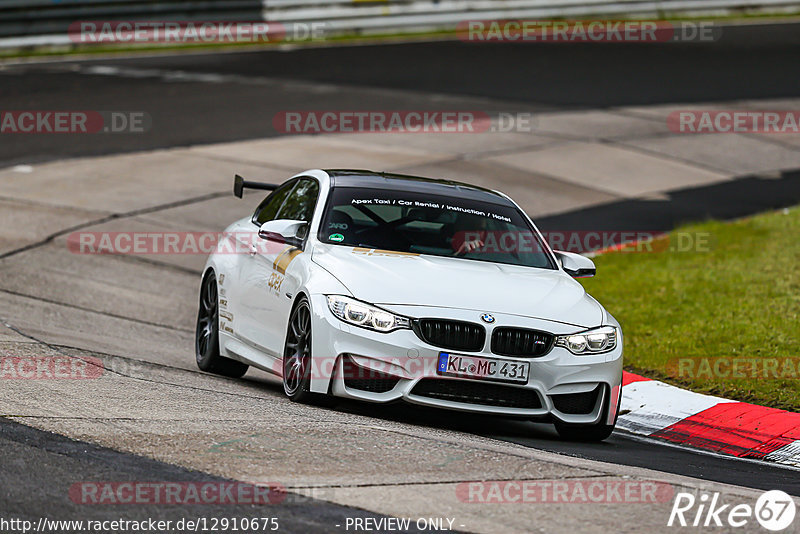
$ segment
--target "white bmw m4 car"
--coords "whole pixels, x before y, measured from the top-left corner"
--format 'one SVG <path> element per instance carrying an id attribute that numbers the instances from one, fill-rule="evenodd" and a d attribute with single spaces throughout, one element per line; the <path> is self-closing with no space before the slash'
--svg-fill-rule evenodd
<path id="1" fill-rule="evenodd" d="M 196 361 L 201 370 L 239 378 L 252 366 L 281 376 L 286 396 L 298 402 L 328 401 L 336 396 L 378 403 L 402 401 L 425 406 L 551 422 L 565 439 L 598 441 L 607 438 L 613 430 L 619 410 L 622 373 L 622 334 L 619 323 L 573 278 L 595 275 L 594 262 L 580 255 L 551 250 L 532 221 L 516 203 L 502 193 L 458 182 L 355 170 L 309 170 L 277 186 L 235 178 L 234 193 L 241 198 L 243 188 L 272 190 L 254 212 L 230 225 L 207 261 L 202 278 L 196 340 Z"/>

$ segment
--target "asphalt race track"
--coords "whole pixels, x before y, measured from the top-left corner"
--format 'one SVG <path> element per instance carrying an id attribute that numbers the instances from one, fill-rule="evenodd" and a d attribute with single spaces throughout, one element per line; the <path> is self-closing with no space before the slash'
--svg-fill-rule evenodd
<path id="1" fill-rule="evenodd" d="M 302 109 L 480 109 L 486 111 L 531 111 L 598 108 L 690 102 L 731 102 L 744 99 L 796 97 L 798 89 L 796 63 L 800 42 L 798 27 L 766 24 L 752 27 L 725 27 L 719 42 L 699 44 L 555 44 L 544 46 L 495 42 L 489 46 L 453 41 L 367 47 L 341 47 L 182 55 L 9 66 L 0 71 L 0 97 L 7 109 L 55 109 L 144 110 L 161 126 L 148 136 L 120 135 L 81 139 L 45 138 L 32 143 L 23 136 L 12 136 L 0 146 L 0 162 L 9 163 L 236 140 L 276 135 L 271 118 L 279 111 Z M 215 83 L 199 83 L 186 74 L 217 74 Z M 123 76 L 111 75 L 103 66 L 123 70 Z"/>
<path id="2" fill-rule="evenodd" d="M 137 456 L 126 454 L 44 432 L 0 418 L 0 449 L 6 461 L 0 476 L 3 487 L 14 489 L 4 495 L 3 509 L 16 511 L 15 517 L 36 523 L 44 511 L 64 519 L 81 519 L 81 508 L 72 500 L 66 498 L 78 472 L 84 480 L 132 480 L 227 483 L 231 481 Z M 296 532 L 329 532 L 332 525 L 344 524 L 348 517 L 380 519 L 377 515 L 308 498 L 276 493 L 275 499 L 280 509 L 280 528 Z M 91 514 L 92 518 L 103 521 L 147 516 L 176 522 L 185 517 L 264 517 L 265 505 L 224 504 L 212 505 L 202 504 L 179 507 L 167 504 L 152 504 L 129 515 L 111 507 L 98 506 Z"/>
<path id="3" fill-rule="evenodd" d="M 453 41 L 166 55 L 0 64 L 0 109 L 142 110 L 151 115 L 154 127 L 147 135 L 9 135 L 0 138 L 0 245 L 0 349 L 5 354 L 47 353 L 99 358 L 109 370 L 95 386 L 53 384 L 52 391 L 18 380 L 0 392 L 0 459 L 0 508 L 22 517 L 118 517 L 249 516 L 253 506 L 87 508 L 67 498 L 68 488 L 78 481 L 107 480 L 263 480 L 274 475 L 293 492 L 322 488 L 279 508 L 283 532 L 337 531 L 347 518 L 412 515 L 421 502 L 466 480 L 581 477 L 662 477 L 677 487 L 755 495 L 752 490 L 779 489 L 800 497 L 799 470 L 730 459 L 617 433 L 601 445 L 561 442 L 549 426 L 400 406 L 378 407 L 345 402 L 332 409 L 293 405 L 285 400 L 278 381 L 254 371 L 238 382 L 200 373 L 194 366 L 192 348 L 196 294 L 203 258 L 84 257 L 66 252 L 65 236 L 80 229 L 168 228 L 218 230 L 259 202 L 254 193 L 237 202 L 228 193 L 233 171 L 277 181 L 300 167 L 257 160 L 263 148 L 247 142 L 282 142 L 271 120 L 280 111 L 304 109 L 463 109 L 560 114 L 602 113 L 646 129 L 664 126 L 647 114 L 688 104 L 717 108 L 762 102 L 765 107 L 798 105 L 800 35 L 795 26 L 766 25 L 726 29 L 718 43 L 646 45 L 478 45 Z M 727 219 L 800 204 L 799 142 L 773 138 L 763 141 L 752 168 L 728 168 L 706 157 L 675 156 L 670 172 L 680 177 L 684 163 L 699 178 L 662 188 L 666 193 L 625 195 L 610 187 L 586 188 L 554 178 L 551 171 L 505 166 L 495 174 L 490 162 L 463 157 L 393 165 L 396 169 L 433 174 L 437 165 L 456 174 L 470 169 L 502 189 L 568 188 L 571 197 L 556 209 L 524 199 L 523 205 L 545 229 L 670 229 L 680 223 L 712 216 Z M 496 521 L 510 532 L 529 530 L 508 508 L 482 520 L 443 503 L 441 515 L 465 513 L 454 529 L 491 532 Z M 545 531 L 573 531 L 583 516 L 601 530 L 615 527 L 614 516 L 596 508 L 571 512 L 563 524 L 542 511 L 538 516 Z M 588 139 L 561 133 L 535 141 L 535 147 L 583 149 Z M 623 510 L 652 529 L 665 524 L 668 506 L 651 513 Z M 623 142 L 611 132 L 592 137 L 591 144 L 619 148 Z M 325 142 L 320 136 L 307 136 L 297 153 Z M 480 148 L 504 157 L 507 145 Z M 659 131 L 646 157 L 659 152 Z M 775 150 L 788 164 L 770 165 Z"/>

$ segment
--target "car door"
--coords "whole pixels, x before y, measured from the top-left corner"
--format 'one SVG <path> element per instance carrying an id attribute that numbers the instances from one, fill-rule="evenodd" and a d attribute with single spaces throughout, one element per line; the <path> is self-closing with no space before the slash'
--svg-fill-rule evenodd
<path id="1" fill-rule="evenodd" d="M 303 281 L 302 276 L 303 270 L 301 266 L 303 262 L 297 260 L 305 251 L 305 239 L 300 247 L 282 245 L 283 249 L 273 260 L 271 256 L 266 259 L 271 264 L 273 269 L 271 285 L 268 284 L 270 290 L 277 298 L 273 300 L 274 306 L 270 306 L 264 319 L 270 340 L 274 340 L 276 350 L 282 355 L 289 315 L 296 295 Z M 278 214 L 279 219 L 306 221 L 306 238 L 319 195 L 319 184 L 317 180 L 312 178 L 302 178 L 289 196 Z"/>
<path id="2" fill-rule="evenodd" d="M 294 297 L 302 281 L 299 270 L 294 262 L 297 257 L 303 253 L 304 243 L 299 247 L 265 239 L 258 248 L 258 253 L 252 256 L 251 269 L 247 276 L 247 283 L 242 286 L 247 293 L 244 298 L 248 303 L 248 339 L 269 354 L 280 356 L 282 352 L 286 326 Z M 313 178 L 300 178 L 294 185 L 274 215 L 270 213 L 253 221 L 258 225 L 263 224 L 268 216 L 275 219 L 299 220 L 310 224 L 319 194 L 319 183 Z"/>
<path id="3" fill-rule="evenodd" d="M 273 249 L 281 248 L 278 244 L 261 240 L 257 235 L 260 225 L 276 218 L 284 202 L 298 182 L 294 180 L 283 185 L 271 193 L 256 209 L 250 222 L 245 224 L 247 231 L 237 232 L 236 236 L 239 241 L 239 249 L 248 252 L 236 255 L 238 266 L 237 272 L 238 278 L 229 288 L 229 298 L 234 309 L 234 328 L 238 337 L 242 340 L 262 350 L 267 350 L 261 335 L 257 317 L 262 314 L 260 308 L 265 305 L 261 287 L 267 283 L 273 269 L 262 260 L 261 250 L 268 253 Z"/>

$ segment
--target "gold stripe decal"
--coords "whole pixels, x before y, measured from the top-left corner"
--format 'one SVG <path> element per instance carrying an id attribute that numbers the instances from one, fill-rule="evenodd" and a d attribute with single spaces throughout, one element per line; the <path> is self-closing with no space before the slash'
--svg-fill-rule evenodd
<path id="1" fill-rule="evenodd" d="M 417 257 L 421 255 L 419 253 L 401 252 L 386 250 L 365 248 L 363 247 L 354 247 L 352 251 L 354 255 L 355 254 L 370 256 L 397 257 Z"/>
<path id="2" fill-rule="evenodd" d="M 295 257 L 302 253 L 302 250 L 292 246 L 289 246 L 278 255 L 273 264 L 273 268 L 281 274 L 285 274 L 286 270 Z"/>

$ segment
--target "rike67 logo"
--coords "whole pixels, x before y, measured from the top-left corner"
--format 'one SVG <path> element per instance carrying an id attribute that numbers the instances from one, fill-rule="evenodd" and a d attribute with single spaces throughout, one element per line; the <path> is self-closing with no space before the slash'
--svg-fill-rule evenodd
<path id="1" fill-rule="evenodd" d="M 702 493 L 698 496 L 682 492 L 676 494 L 667 526 L 696 527 L 729 527 L 737 528 L 746 526 L 754 519 L 765 529 L 772 531 L 783 531 L 793 523 L 796 512 L 796 506 L 793 498 L 781 490 L 772 490 L 764 493 L 757 499 L 754 506 L 745 503 L 733 504 L 722 504 L 719 492 L 711 494 Z"/>

